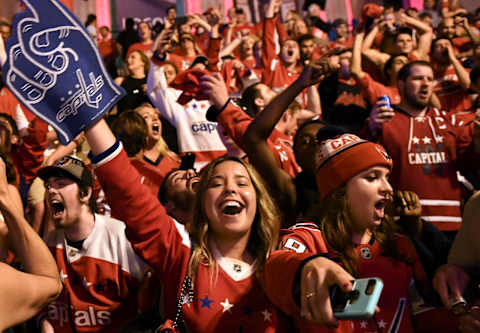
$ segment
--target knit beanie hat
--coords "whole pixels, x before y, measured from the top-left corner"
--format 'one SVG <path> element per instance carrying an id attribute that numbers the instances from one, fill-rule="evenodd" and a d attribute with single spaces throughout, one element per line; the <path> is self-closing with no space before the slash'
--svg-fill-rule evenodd
<path id="1" fill-rule="evenodd" d="M 336 189 L 361 172 L 373 166 L 384 166 L 391 170 L 393 165 L 392 159 L 390 157 L 382 146 L 362 139 L 355 135 L 351 134 L 344 134 L 331 139 L 320 142 L 320 150 L 317 154 L 317 159 L 318 165 L 316 173 L 316 183 L 322 200 Z"/>

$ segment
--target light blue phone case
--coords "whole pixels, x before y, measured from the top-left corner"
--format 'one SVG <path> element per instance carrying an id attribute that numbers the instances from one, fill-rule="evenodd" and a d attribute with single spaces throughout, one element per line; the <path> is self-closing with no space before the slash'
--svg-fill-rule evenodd
<path id="1" fill-rule="evenodd" d="M 359 292 L 358 297 L 353 300 L 348 300 L 344 310 L 340 312 L 334 312 L 334 316 L 338 319 L 360 319 L 369 318 L 373 316 L 383 288 L 383 281 L 379 278 L 366 278 L 362 279 L 355 279 L 353 289 Z M 370 280 L 374 280 L 375 284 L 367 295 L 367 290 Z"/>

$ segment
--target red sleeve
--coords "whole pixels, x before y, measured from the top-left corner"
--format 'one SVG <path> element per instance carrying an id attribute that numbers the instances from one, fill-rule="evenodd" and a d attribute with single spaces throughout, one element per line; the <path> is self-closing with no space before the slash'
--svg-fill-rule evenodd
<path id="1" fill-rule="evenodd" d="M 228 134 L 239 147 L 243 149 L 244 145 L 243 137 L 248 127 L 252 121 L 252 118 L 239 108 L 231 103 L 220 113 L 220 114 L 217 118 L 217 122 L 226 130 Z"/>
<path id="2" fill-rule="evenodd" d="M 264 23 L 264 29 L 262 49 L 262 66 L 266 69 L 270 68 L 270 64 L 276 57 L 276 50 L 274 37 L 275 27 L 275 18 L 265 18 Z"/>
<path id="3" fill-rule="evenodd" d="M 294 298 L 293 289 L 294 291 L 298 271 L 305 260 L 317 254 L 327 253 L 327 248 L 316 225 L 312 223 L 300 223 L 287 230 L 282 230 L 280 245 L 280 251 L 276 251 L 270 256 L 265 265 L 264 271 L 262 275 L 262 280 L 267 296 L 276 306 L 289 315 L 299 318 L 300 308 Z"/>
<path id="4" fill-rule="evenodd" d="M 207 51 L 207 58 L 209 59 L 209 63 L 210 63 L 209 67 L 211 70 L 218 71 L 217 69 L 217 65 L 219 61 L 219 55 L 221 44 L 221 39 L 217 38 L 219 39 L 210 39 Z"/>
<path id="5" fill-rule="evenodd" d="M 453 131 L 455 132 L 457 160 L 459 168 L 465 168 L 470 169 L 476 165 L 477 169 L 480 164 L 480 154 L 476 153 L 474 149 L 473 140 L 473 132 L 475 124 L 473 122 L 466 126 L 453 127 Z"/>
<path id="6" fill-rule="evenodd" d="M 377 101 L 378 97 L 385 93 L 386 90 L 384 85 L 372 79 L 372 77 L 366 72 L 363 77 L 355 79 L 363 94 L 370 104 L 374 105 Z"/>
<path id="7" fill-rule="evenodd" d="M 28 135 L 22 139 L 22 144 L 13 152 L 12 157 L 19 171 L 24 177 L 27 184 L 31 183 L 35 177 L 37 172 L 40 168 L 44 160 L 44 152 L 48 144 L 47 140 L 48 124 L 40 119 L 35 117 L 35 118 L 31 120 L 28 129 Z"/>
<path id="8" fill-rule="evenodd" d="M 288 315 L 298 317 L 300 313 L 300 308 L 294 298 L 293 290 L 294 290 L 298 270 L 305 259 L 309 258 L 313 254 L 307 253 L 299 254 L 294 252 L 286 251 L 275 251 L 270 256 L 264 266 L 261 277 L 261 283 L 269 300 L 276 306 Z"/>
<path id="9" fill-rule="evenodd" d="M 96 174 L 108 199 L 114 215 L 121 216 L 126 225 L 126 235 L 137 253 L 149 264 L 162 279 L 167 275 L 172 273 L 177 274 L 186 267 L 190 251 L 190 241 L 184 227 L 175 222 L 167 214 L 164 208 L 146 186 L 141 183 L 141 177 L 137 171 L 131 164 L 126 154 L 122 149 L 116 156 L 115 153 L 121 148 L 117 148 L 115 152 L 104 158 L 106 162 L 95 169 Z"/>
<path id="10" fill-rule="evenodd" d="M 279 38 L 279 43 L 282 45 L 285 40 L 289 39 L 289 35 L 288 34 L 285 26 L 281 21 L 280 15 L 278 14 L 275 19 L 276 19 L 275 24 Z"/>

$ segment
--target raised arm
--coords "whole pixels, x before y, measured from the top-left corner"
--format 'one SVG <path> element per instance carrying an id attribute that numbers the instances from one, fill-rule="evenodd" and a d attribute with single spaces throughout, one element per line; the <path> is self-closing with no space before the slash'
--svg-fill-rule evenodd
<path id="1" fill-rule="evenodd" d="M 276 2 L 279 0 L 270 0 L 265 13 L 264 28 L 262 43 L 262 64 L 263 68 L 270 68 L 271 62 L 277 57 L 276 50 L 275 40 L 274 36 L 275 32 L 275 14 Z"/>
<path id="2" fill-rule="evenodd" d="M 293 211 L 296 204 L 296 191 L 291 176 L 284 171 L 279 167 L 275 157 L 267 141 L 281 117 L 298 94 L 302 92 L 306 87 L 312 86 L 320 80 L 320 70 L 318 67 L 306 66 L 300 77 L 291 85 L 273 99 L 266 107 L 251 123 L 244 135 L 244 149 L 247 153 L 249 160 L 257 169 L 267 182 L 273 191 L 277 200 L 281 206 L 286 208 L 285 211 Z"/>
<path id="3" fill-rule="evenodd" d="M 30 226 L 23 216 L 22 209 L 15 202 L 10 192 L 6 179 L 4 162 L 0 159 L 0 209 L 8 229 L 8 239 L 16 254 L 23 262 L 25 273 L 16 270 L 5 264 L 0 264 L 0 313 L 0 331 L 31 318 L 50 302 L 58 296 L 62 288 L 56 264 L 48 248 L 38 235 Z"/>
<path id="4" fill-rule="evenodd" d="M 364 77 L 365 73 L 362 68 L 362 43 L 365 44 L 364 39 L 364 33 L 365 32 L 361 31 L 356 34 L 353 45 L 352 56 L 351 69 L 351 73 L 354 77 L 355 78 L 360 79 Z"/>
<path id="5" fill-rule="evenodd" d="M 449 43 L 448 46 L 448 55 L 451 62 L 456 72 L 460 86 L 465 90 L 469 90 L 471 82 L 469 73 L 462 64 L 457 58 L 455 52 L 451 43 Z"/>
<path id="6" fill-rule="evenodd" d="M 373 26 L 373 27 L 367 35 L 364 41 L 362 36 L 363 45 L 361 45 L 361 54 L 365 55 L 365 56 L 377 66 L 383 69 L 383 65 L 387 62 L 391 55 L 384 53 L 372 48 L 372 46 L 376 36 L 380 32 L 380 27 L 378 23 Z"/>
<path id="7" fill-rule="evenodd" d="M 419 36 L 417 49 L 416 50 L 418 57 L 423 60 L 428 60 L 432 41 L 434 36 L 433 29 L 427 24 L 419 20 L 409 16 L 404 13 L 400 13 L 400 20 L 405 24 L 412 27 L 417 30 Z"/>

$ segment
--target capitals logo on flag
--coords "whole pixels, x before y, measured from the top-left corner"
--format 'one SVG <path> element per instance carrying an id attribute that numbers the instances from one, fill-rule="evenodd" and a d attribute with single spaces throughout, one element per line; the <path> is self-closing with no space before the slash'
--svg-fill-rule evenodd
<path id="1" fill-rule="evenodd" d="M 116 85 L 107 73 L 96 45 L 78 19 L 62 4 L 57 0 L 21 0 L 27 9 L 18 14 L 14 21 L 12 33 L 6 44 L 8 59 L 2 70 L 5 83 L 20 101 L 33 113 L 54 127 L 62 144 L 66 144 L 72 140 L 81 132 L 105 115 L 125 94 L 122 88 Z"/>

